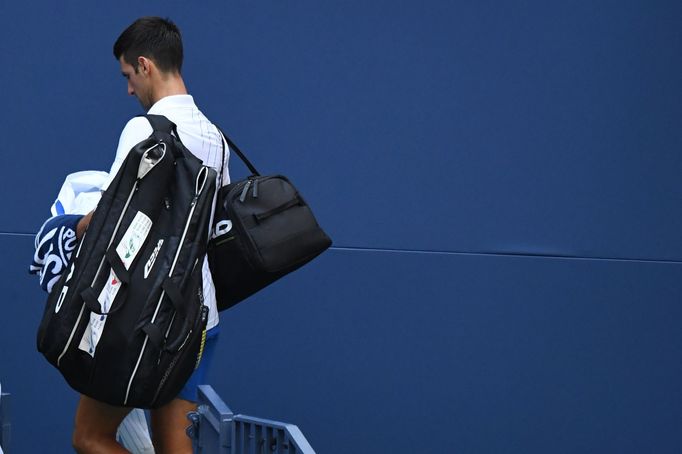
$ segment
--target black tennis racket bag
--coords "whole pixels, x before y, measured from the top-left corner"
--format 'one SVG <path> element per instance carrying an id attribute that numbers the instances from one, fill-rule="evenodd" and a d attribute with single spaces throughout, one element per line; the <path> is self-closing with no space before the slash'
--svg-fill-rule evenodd
<path id="1" fill-rule="evenodd" d="M 203 304 L 202 266 L 206 251 L 211 213 L 215 192 L 216 174 L 183 146 L 173 123 L 161 116 L 148 115 L 154 133 L 131 150 L 112 183 L 104 193 L 69 267 L 54 287 L 48 299 L 37 337 L 38 350 L 61 372 L 71 387 L 82 394 L 113 405 L 155 409 L 175 398 L 199 362 L 204 342 L 208 308 Z"/>

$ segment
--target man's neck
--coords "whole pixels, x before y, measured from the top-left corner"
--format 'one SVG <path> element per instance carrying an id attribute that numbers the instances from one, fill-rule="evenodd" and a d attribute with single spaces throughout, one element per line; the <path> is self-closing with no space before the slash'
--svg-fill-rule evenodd
<path id="1" fill-rule="evenodd" d="M 167 75 L 165 78 L 161 79 L 154 85 L 153 98 L 153 104 L 168 96 L 179 95 L 184 95 L 188 94 L 185 84 L 181 76 L 177 75 Z"/>

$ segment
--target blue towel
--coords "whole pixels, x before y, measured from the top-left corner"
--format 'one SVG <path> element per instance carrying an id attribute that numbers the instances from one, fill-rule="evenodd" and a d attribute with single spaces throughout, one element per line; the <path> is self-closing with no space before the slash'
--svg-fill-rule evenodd
<path id="1" fill-rule="evenodd" d="M 35 239 L 35 252 L 28 272 L 39 275 L 41 288 L 49 293 L 54 285 L 68 265 L 73 251 L 77 247 L 76 228 L 83 215 L 60 215 L 48 219 L 42 226 Z"/>

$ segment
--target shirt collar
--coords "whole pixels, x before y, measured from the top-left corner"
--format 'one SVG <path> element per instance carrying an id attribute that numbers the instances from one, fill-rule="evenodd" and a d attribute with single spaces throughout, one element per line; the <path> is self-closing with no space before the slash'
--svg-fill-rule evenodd
<path id="1" fill-rule="evenodd" d="M 156 114 L 165 109 L 172 107 L 193 107 L 195 104 L 192 96 L 187 94 L 181 95 L 175 95 L 167 96 L 159 100 L 149 109 L 148 114 Z"/>

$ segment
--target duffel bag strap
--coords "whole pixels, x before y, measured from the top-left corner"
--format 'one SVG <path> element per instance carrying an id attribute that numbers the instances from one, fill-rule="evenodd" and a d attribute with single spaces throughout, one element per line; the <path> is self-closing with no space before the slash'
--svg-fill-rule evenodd
<path id="1" fill-rule="evenodd" d="M 223 132 L 221 128 L 216 125 L 216 127 L 222 136 L 223 140 L 223 166 L 224 168 L 225 148 L 225 141 L 229 145 L 230 149 L 234 150 L 235 152 L 250 171 L 254 176 L 260 176 L 260 174 L 253 165 L 246 157 L 244 154 L 230 138 Z M 222 184 L 222 168 L 221 170 L 221 186 Z"/>

